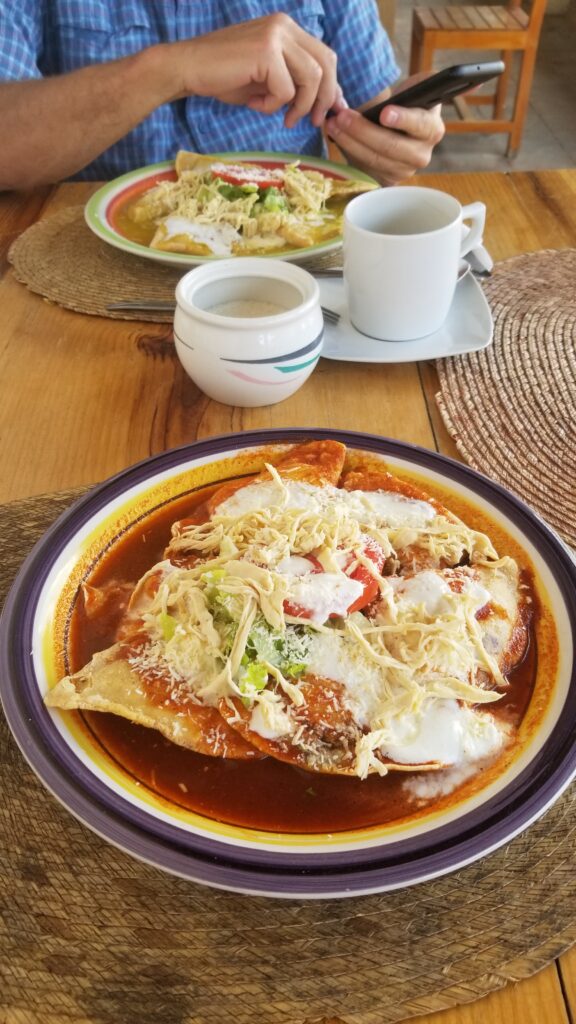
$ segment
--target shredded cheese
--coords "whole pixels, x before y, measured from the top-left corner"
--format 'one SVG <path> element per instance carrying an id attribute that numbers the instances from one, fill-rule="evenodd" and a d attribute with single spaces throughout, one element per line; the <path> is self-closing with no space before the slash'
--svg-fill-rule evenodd
<path id="1" fill-rule="evenodd" d="M 151 247 L 170 248 L 173 239 L 186 251 L 186 241 L 203 246 L 216 255 L 241 254 L 255 250 L 280 248 L 288 244 L 304 247 L 312 242 L 311 230 L 335 218 L 326 215 L 325 204 L 332 192 L 333 179 L 319 172 L 302 170 L 297 164 L 288 165 L 285 169 L 266 171 L 259 166 L 246 164 L 239 167 L 214 160 L 208 167 L 204 161 L 196 171 L 187 169 L 176 181 L 162 181 L 138 199 L 130 210 L 130 216 L 135 222 L 153 221 L 158 226 Z M 226 179 L 236 170 L 253 174 L 234 186 Z M 276 186 L 275 196 L 266 188 L 258 188 L 263 181 Z"/>

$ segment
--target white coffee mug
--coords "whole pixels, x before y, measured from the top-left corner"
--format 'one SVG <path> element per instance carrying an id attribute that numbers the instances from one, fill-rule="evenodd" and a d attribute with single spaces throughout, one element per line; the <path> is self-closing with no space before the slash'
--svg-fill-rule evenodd
<path id="1" fill-rule="evenodd" d="M 429 188 L 413 186 L 381 188 L 361 195 L 349 202 L 344 215 L 344 275 L 349 314 L 352 323 L 360 332 L 379 340 L 408 341 L 434 333 L 442 326 L 448 314 L 456 288 L 460 258 L 481 243 L 484 228 L 486 208 L 480 201 L 463 206 L 452 195 Z M 464 221 L 472 221 L 469 228 Z"/>

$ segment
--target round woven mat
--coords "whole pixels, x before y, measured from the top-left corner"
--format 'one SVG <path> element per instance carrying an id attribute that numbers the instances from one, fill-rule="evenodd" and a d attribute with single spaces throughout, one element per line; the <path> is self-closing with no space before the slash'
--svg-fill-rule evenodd
<path id="1" fill-rule="evenodd" d="M 31 226 L 18 237 L 9 250 L 8 257 L 17 279 L 32 291 L 61 306 L 82 313 L 117 319 L 172 323 L 172 312 L 123 312 L 106 310 L 107 304 L 125 300 L 154 299 L 174 301 L 176 284 L 189 268 L 170 267 L 117 249 L 99 239 L 87 226 L 84 219 L 84 206 L 67 208 Z M 341 264 L 341 251 L 337 250 L 323 256 L 298 261 L 304 268 L 317 269 Z"/>
<path id="2" fill-rule="evenodd" d="M 387 1024 L 470 1001 L 513 981 L 532 975 L 576 941 L 576 786 L 564 794 L 540 821 L 500 850 L 454 874 L 404 890 L 352 899 L 304 902 L 252 898 L 200 887 L 140 863 L 109 845 L 78 822 L 47 793 L 22 758 L 0 716 L 0 890 L 5 926 L 0 932 L 0 963 L 4 964 L 0 1001 L 13 1024 L 134 1024 L 228 1024 Z M 78 492 L 28 499 L 0 508 L 0 601 L 27 550 Z"/>
<path id="3" fill-rule="evenodd" d="M 492 310 L 495 328 L 493 344 L 483 351 L 437 363 L 441 390 L 436 399 L 447 427 L 467 463 L 511 489 L 535 508 L 569 544 L 576 546 L 576 249 L 557 251 L 548 250 L 511 258 L 497 265 L 493 277 L 483 286 Z"/>

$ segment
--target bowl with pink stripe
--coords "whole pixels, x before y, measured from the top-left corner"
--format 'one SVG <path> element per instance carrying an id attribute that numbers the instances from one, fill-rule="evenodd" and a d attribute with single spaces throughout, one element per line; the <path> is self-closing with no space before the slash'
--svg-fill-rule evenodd
<path id="1" fill-rule="evenodd" d="M 323 345 L 323 320 L 317 281 L 304 269 L 296 265 L 259 257 L 225 260 L 195 268 L 184 276 L 177 285 L 174 330 L 175 347 L 184 370 L 207 396 L 226 405 L 253 407 L 275 404 L 290 396 L 304 384 L 318 362 Z"/>

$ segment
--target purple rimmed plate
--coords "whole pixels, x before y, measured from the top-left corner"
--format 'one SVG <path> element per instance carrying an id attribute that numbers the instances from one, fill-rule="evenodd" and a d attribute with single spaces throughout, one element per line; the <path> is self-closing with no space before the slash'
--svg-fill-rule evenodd
<path id="1" fill-rule="evenodd" d="M 576 681 L 573 660 L 576 632 L 576 568 L 567 550 L 545 524 L 519 500 L 468 468 L 432 452 L 367 434 L 314 429 L 259 431 L 213 438 L 154 457 L 125 471 L 80 500 L 56 522 L 27 559 L 11 591 L 0 625 L 1 693 L 8 722 L 26 758 L 50 791 L 77 817 L 111 843 L 145 861 L 198 882 L 242 892 L 285 897 L 332 897 L 374 892 L 409 885 L 451 871 L 485 855 L 523 830 L 549 807 L 576 774 L 576 756 L 572 740 L 576 724 Z M 54 678 L 53 649 L 56 606 L 65 620 L 79 582 L 108 546 L 153 510 L 185 493 L 232 474 L 237 458 L 258 460 L 259 448 L 327 437 L 383 457 L 389 466 L 414 473 L 422 485 L 442 486 L 484 511 L 525 549 L 562 641 L 555 680 L 545 712 L 515 760 L 487 787 L 441 814 L 425 815 L 410 824 L 335 834 L 287 835 L 231 826 L 171 807 L 129 779 L 99 751 L 71 721 L 76 717 L 47 710 L 41 697 Z"/>

